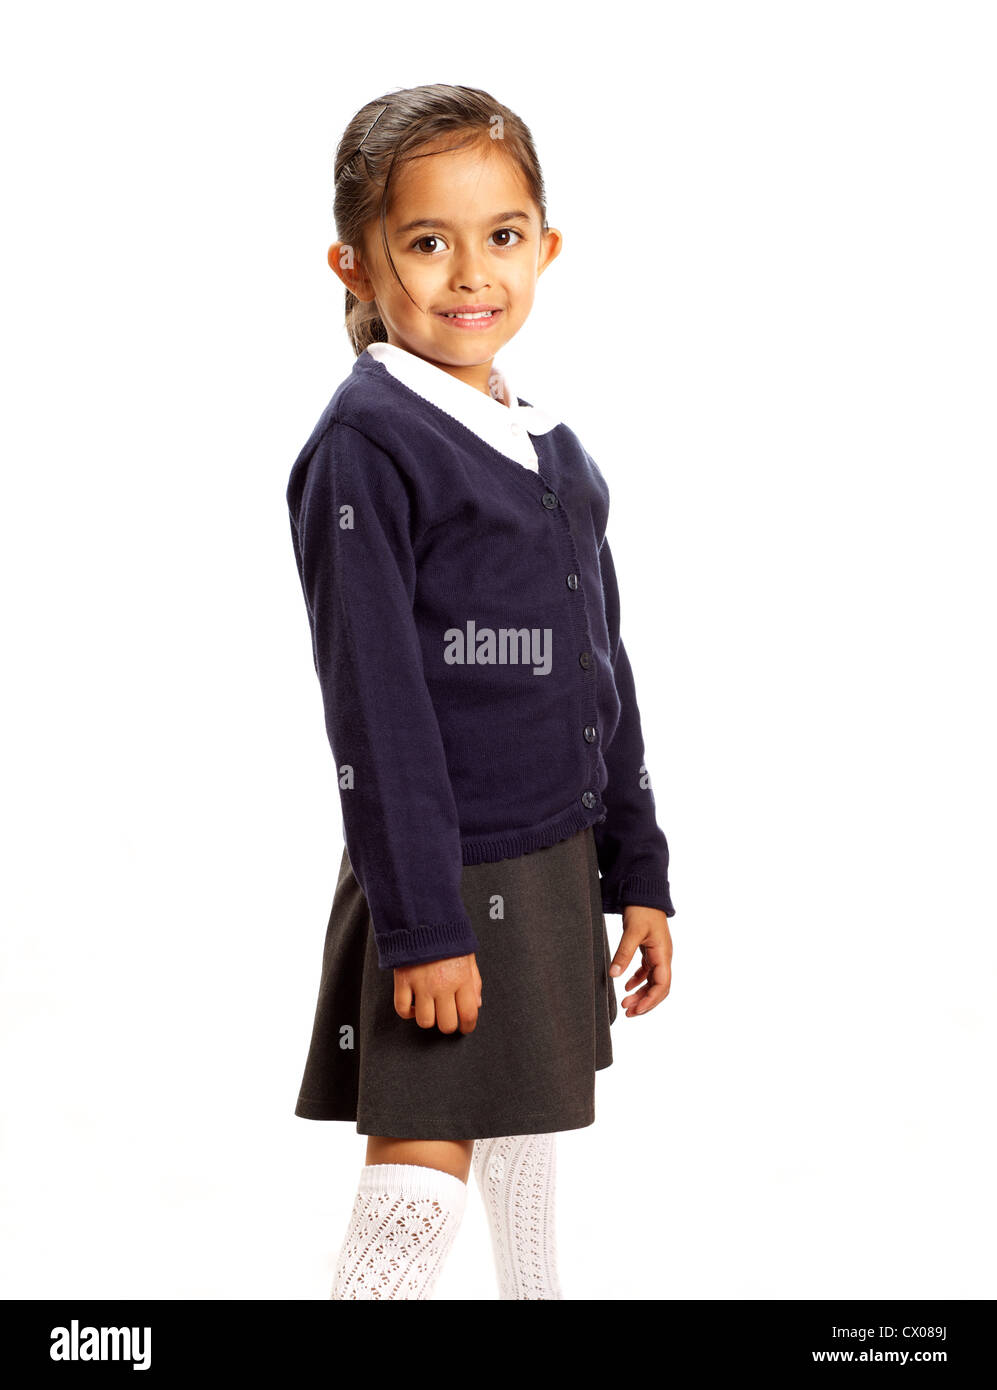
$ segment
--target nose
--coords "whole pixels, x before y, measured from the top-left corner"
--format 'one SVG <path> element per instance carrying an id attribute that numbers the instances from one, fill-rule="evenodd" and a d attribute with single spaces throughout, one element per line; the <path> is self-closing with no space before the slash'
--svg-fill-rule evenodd
<path id="1" fill-rule="evenodd" d="M 464 253 L 457 258 L 457 264 L 455 268 L 455 279 L 460 281 L 458 288 L 469 293 L 476 293 L 487 287 L 488 283 L 484 269 L 478 264 L 479 254 L 468 248 Z"/>

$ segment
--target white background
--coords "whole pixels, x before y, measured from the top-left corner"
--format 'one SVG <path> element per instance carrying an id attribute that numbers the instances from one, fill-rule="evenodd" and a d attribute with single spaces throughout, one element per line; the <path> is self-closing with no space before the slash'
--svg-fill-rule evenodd
<path id="1" fill-rule="evenodd" d="M 522 115 L 534 133 L 564 251 L 540 282 L 531 320 L 501 355 L 522 397 L 560 413 L 595 456 L 613 492 L 610 526 L 658 811 L 672 853 L 674 980 L 671 997 L 648 1015 L 614 1024 L 615 1065 L 598 1075 L 595 1125 L 558 1137 L 558 1237 L 567 1299 L 994 1298 L 994 741 L 995 19 L 992 5 L 964 3 L 707 3 L 455 8 L 379 4 L 104 4 L 7 7 L 3 24 L 4 587 L 2 1296 L 6 1298 L 325 1299 L 365 1151 L 355 1127 L 293 1116 L 315 1005 L 321 949 L 342 847 L 338 797 L 283 496 L 291 464 L 353 358 L 342 324 L 342 288 L 328 267 L 334 147 L 354 111 L 387 90 L 439 81 L 481 87 Z M 435 1297 L 495 1299 L 485 1216 L 472 1181 L 467 1214 Z"/>

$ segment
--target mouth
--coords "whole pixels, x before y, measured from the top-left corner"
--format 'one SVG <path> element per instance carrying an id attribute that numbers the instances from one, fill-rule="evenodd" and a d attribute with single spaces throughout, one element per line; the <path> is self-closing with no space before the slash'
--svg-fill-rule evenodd
<path id="1" fill-rule="evenodd" d="M 438 312 L 436 316 L 448 324 L 464 331 L 486 329 L 495 323 L 503 311 L 496 306 L 480 305 L 478 306 L 464 306 L 455 310 Z"/>

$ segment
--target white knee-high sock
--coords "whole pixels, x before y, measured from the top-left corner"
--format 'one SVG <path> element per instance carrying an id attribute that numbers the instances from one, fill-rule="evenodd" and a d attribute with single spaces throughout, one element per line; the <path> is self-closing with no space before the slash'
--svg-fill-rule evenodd
<path id="1" fill-rule="evenodd" d="M 361 1172 L 352 1213 L 338 1259 L 331 1297 L 338 1300 L 428 1300 L 461 1222 L 466 1204 L 466 1184 L 455 1176 L 430 1167 L 408 1164 L 365 1165 Z"/>
<path id="2" fill-rule="evenodd" d="M 555 1223 L 555 1182 L 556 1172 L 555 1135 L 551 1133 L 475 1140 L 472 1163 L 488 1216 L 501 1300 L 562 1300 L 558 1274 Z"/>

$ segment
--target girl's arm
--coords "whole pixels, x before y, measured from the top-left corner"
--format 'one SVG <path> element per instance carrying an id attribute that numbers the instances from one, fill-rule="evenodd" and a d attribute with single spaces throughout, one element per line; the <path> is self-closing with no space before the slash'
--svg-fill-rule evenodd
<path id="1" fill-rule="evenodd" d="M 459 824 L 438 723 L 424 677 L 421 649 L 413 616 L 416 576 L 405 484 L 390 456 L 352 426 L 334 420 L 321 436 L 312 456 L 293 471 L 287 494 L 295 553 L 312 631 L 314 661 L 322 692 L 327 733 L 337 766 L 346 843 L 350 862 L 369 903 L 381 969 L 407 966 L 475 952 L 479 948 L 460 891 L 462 864 Z"/>
<path id="2" fill-rule="evenodd" d="M 602 796 L 607 808 L 606 819 L 593 827 L 602 882 L 601 887 L 604 912 L 621 913 L 624 905 L 638 905 L 662 909 L 668 917 L 675 914 L 669 887 L 669 851 L 666 837 L 657 823 L 655 803 L 644 761 L 644 743 L 632 669 L 620 632 L 620 600 L 615 568 L 608 538 L 604 538 L 599 556 L 613 670 L 622 707 L 619 722 L 608 747 L 602 749 L 610 777 Z"/>

